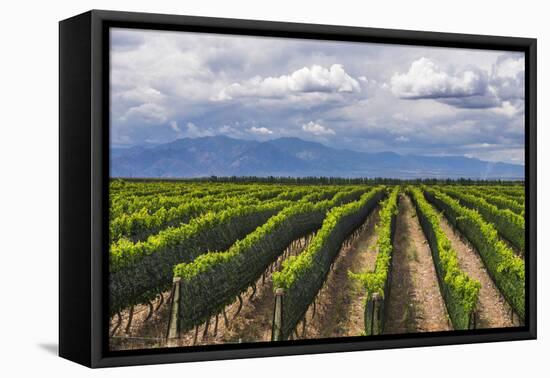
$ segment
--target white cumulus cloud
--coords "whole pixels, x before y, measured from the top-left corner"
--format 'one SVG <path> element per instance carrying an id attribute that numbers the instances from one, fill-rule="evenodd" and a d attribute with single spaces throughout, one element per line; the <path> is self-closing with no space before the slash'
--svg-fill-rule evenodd
<path id="1" fill-rule="evenodd" d="M 211 129 L 205 128 L 201 128 L 197 126 L 193 123 L 192 122 L 188 122 L 186 126 L 186 130 L 185 134 L 187 137 L 194 138 L 210 136 L 216 135 L 214 133 Z"/>
<path id="2" fill-rule="evenodd" d="M 508 54 L 500 57 L 493 66 L 490 85 L 490 90 L 497 96 L 504 101 L 509 100 L 524 100 L 525 78 L 525 60 L 523 55 L 515 54 Z"/>
<path id="3" fill-rule="evenodd" d="M 180 133 L 181 131 L 176 121 L 172 121 L 170 122 L 170 126 L 176 133 Z"/>
<path id="4" fill-rule="evenodd" d="M 136 85 L 138 86 L 121 89 L 118 89 L 118 91 L 113 91 L 112 101 L 119 102 L 126 102 L 132 104 L 152 103 L 162 101 L 165 97 L 165 95 L 157 89 L 142 85 Z"/>
<path id="5" fill-rule="evenodd" d="M 521 111 L 523 111 L 523 103 L 522 103 L 520 108 L 519 109 L 511 103 L 513 102 L 507 101 L 503 101 L 502 105 L 499 107 L 493 109 L 494 112 L 508 117 L 512 117 L 519 113 Z"/>
<path id="6" fill-rule="evenodd" d="M 309 123 L 302 125 L 302 130 L 309 133 L 313 134 L 317 136 L 328 135 L 334 135 L 335 131 L 331 128 L 325 127 L 317 123 L 310 121 Z"/>
<path id="7" fill-rule="evenodd" d="M 264 135 L 269 135 L 273 134 L 273 131 L 265 127 L 252 127 L 248 130 L 251 132 L 255 134 Z"/>
<path id="8" fill-rule="evenodd" d="M 494 67 L 494 74 L 496 77 L 507 78 L 515 78 L 519 76 L 523 76 L 525 67 L 525 60 L 523 56 L 513 56 L 509 55 L 500 58 L 497 62 Z"/>
<path id="9" fill-rule="evenodd" d="M 458 97 L 465 97 L 483 94 L 487 87 L 487 74 L 480 70 L 469 69 L 459 72 L 447 72 L 442 69 L 434 62 L 427 58 L 423 57 L 411 63 L 408 72 L 402 74 L 398 73 L 393 75 L 390 82 L 392 94 L 400 98 L 411 99 L 428 98 L 432 98 L 436 99 Z"/>
<path id="10" fill-rule="evenodd" d="M 137 122 L 149 124 L 161 124 L 165 123 L 167 118 L 166 114 L 166 110 L 161 106 L 154 103 L 145 103 L 138 106 L 131 107 L 120 117 L 120 121 L 127 122 Z"/>
<path id="11" fill-rule="evenodd" d="M 339 64 L 333 64 L 329 69 L 318 65 L 314 65 L 310 67 L 304 67 L 295 71 L 289 75 L 263 78 L 260 76 L 256 76 L 246 81 L 239 83 L 234 83 L 222 89 L 214 99 L 217 100 L 228 100 L 239 97 L 254 97 L 277 98 L 285 97 L 292 94 L 309 93 L 352 93 L 361 91 L 359 83 L 345 71 L 343 65 Z"/>

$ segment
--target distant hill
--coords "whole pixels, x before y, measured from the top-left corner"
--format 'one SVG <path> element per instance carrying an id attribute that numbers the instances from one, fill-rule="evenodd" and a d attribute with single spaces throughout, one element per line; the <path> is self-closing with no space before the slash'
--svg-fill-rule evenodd
<path id="1" fill-rule="evenodd" d="M 296 138 L 281 138 L 262 142 L 236 139 L 223 136 L 180 139 L 164 144 L 127 148 L 111 148 L 111 177 L 181 178 L 185 177 L 224 176 L 292 176 L 383 177 L 407 179 L 414 178 L 461 178 L 484 179 L 524 179 L 524 166 L 504 163 L 496 163 L 458 156 L 435 157 L 411 155 L 400 155 L 392 152 L 368 153 L 330 148 L 319 143 L 311 142 Z"/>

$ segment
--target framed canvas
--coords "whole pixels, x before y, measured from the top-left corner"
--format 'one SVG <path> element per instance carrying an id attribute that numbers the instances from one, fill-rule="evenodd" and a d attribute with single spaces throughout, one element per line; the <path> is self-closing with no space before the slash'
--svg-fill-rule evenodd
<path id="1" fill-rule="evenodd" d="M 536 338 L 536 39 L 104 11 L 94 10 L 60 22 L 60 188 L 59 353 L 63 357 L 91 367 L 145 364 L 531 339 Z"/>

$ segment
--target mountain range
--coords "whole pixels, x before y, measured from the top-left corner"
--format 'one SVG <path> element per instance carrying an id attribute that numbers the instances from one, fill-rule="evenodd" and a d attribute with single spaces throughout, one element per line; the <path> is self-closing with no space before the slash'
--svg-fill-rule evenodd
<path id="1" fill-rule="evenodd" d="M 369 153 L 331 148 L 319 143 L 307 141 L 297 138 L 280 138 L 262 142 L 238 139 L 222 136 L 195 138 L 182 138 L 168 143 L 126 148 L 112 147 L 110 153 L 111 177 L 172 178 L 184 178 L 214 176 L 288 176 L 294 177 L 315 176 L 352 177 L 382 177 L 406 179 L 417 178 L 461 178 L 484 179 L 524 179 L 524 166 L 498 162 L 490 162 L 459 156 L 434 156 L 402 155 L 391 152 Z"/>

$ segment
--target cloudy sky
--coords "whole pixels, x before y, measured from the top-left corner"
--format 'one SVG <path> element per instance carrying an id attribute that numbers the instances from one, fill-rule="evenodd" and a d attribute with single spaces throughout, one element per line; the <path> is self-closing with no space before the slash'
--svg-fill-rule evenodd
<path id="1" fill-rule="evenodd" d="M 122 29 L 111 29 L 111 144 L 116 147 L 168 142 L 179 138 L 221 135 L 244 139 L 265 140 L 290 136 L 319 142 L 332 147 L 369 152 L 392 151 L 403 154 L 472 156 L 485 160 L 524 164 L 524 54 L 501 51 L 474 50 L 240 36 Z"/>

